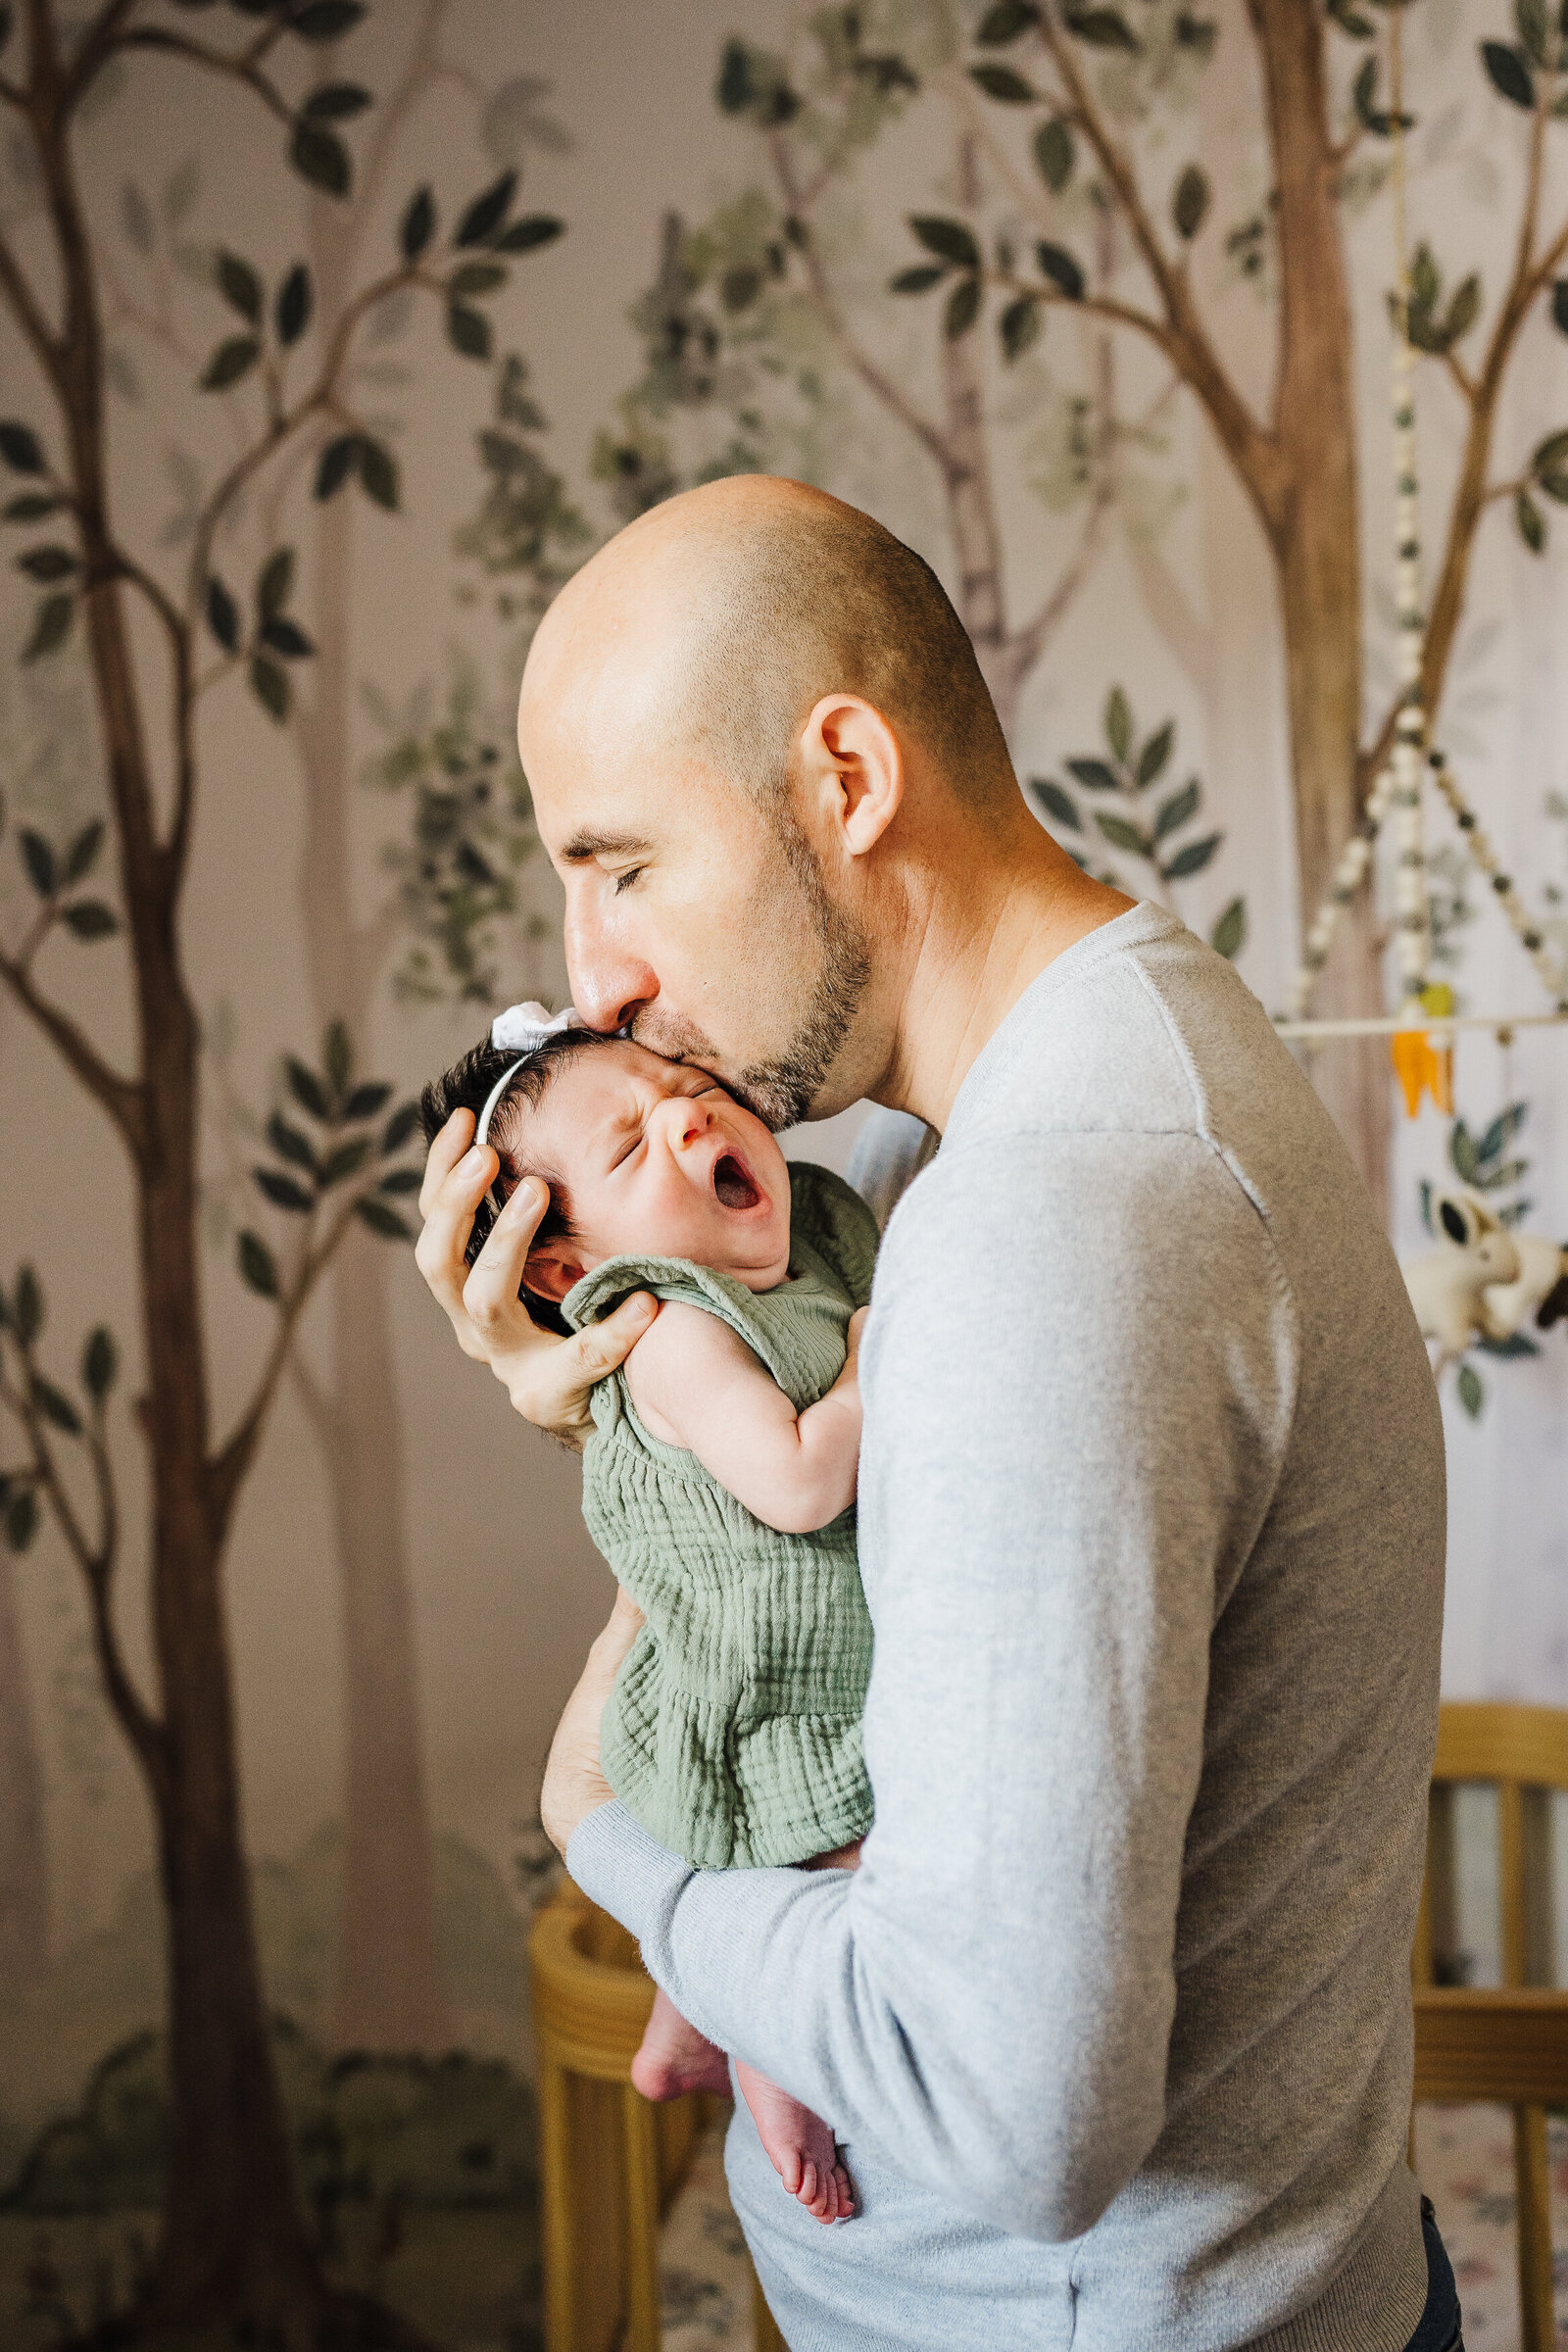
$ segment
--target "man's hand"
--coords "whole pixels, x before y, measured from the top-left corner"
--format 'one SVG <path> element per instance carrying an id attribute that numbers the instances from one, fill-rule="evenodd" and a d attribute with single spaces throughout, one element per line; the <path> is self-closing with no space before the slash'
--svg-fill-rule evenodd
<path id="1" fill-rule="evenodd" d="M 548 1189 L 539 1179 L 525 1179 L 512 1194 L 470 1270 L 464 1259 L 476 1208 L 499 1169 L 498 1155 L 488 1146 L 470 1149 L 475 1120 L 471 1111 L 454 1112 L 430 1147 L 419 1203 L 423 1226 L 415 1253 L 420 1272 L 450 1318 L 464 1353 L 489 1366 L 523 1418 L 580 1449 L 593 1426 L 587 1400 L 594 1385 L 620 1364 L 654 1319 L 660 1303 L 647 1294 L 634 1294 L 607 1319 L 565 1340 L 537 1327 L 519 1298 L 529 1246 L 548 1205 Z"/>
<path id="2" fill-rule="evenodd" d="M 565 1707 L 553 1740 L 541 1795 L 541 1819 L 547 1835 L 564 1859 L 573 1830 L 587 1814 L 612 1798 L 613 1793 L 604 1777 L 600 1761 L 601 1719 L 618 1670 L 644 1621 L 634 1601 L 621 1587 L 609 1623 L 592 1645 L 585 1668 Z"/>

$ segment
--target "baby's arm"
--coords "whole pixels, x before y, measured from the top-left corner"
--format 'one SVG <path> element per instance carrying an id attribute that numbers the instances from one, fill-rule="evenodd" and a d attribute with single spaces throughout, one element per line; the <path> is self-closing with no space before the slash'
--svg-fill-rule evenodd
<path id="1" fill-rule="evenodd" d="M 710 1473 L 759 1519 L 782 1532 L 801 1533 L 826 1526 L 855 1499 L 861 1420 L 857 1372 L 858 1345 L 864 1309 L 851 1320 L 846 1364 L 830 1391 L 800 1414 L 754 1351 L 717 1315 L 676 1301 L 667 1304 L 626 1360 L 625 1375 L 636 1410 L 653 1437 L 693 1451 Z"/>

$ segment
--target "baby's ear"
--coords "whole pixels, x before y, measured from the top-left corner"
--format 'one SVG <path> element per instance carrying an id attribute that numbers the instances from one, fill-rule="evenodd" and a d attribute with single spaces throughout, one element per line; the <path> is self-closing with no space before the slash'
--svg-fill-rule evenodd
<path id="1" fill-rule="evenodd" d="M 559 1304 L 582 1277 L 585 1269 L 579 1257 L 573 1254 L 571 1244 L 563 1237 L 555 1237 L 530 1250 L 524 1265 L 524 1287 L 538 1297 Z"/>

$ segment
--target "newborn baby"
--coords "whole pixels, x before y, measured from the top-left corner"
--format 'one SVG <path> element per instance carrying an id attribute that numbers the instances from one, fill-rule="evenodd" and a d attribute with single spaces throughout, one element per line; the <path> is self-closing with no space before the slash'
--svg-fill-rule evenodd
<path id="1" fill-rule="evenodd" d="M 646 1618 L 603 1716 L 602 1762 L 610 1786 L 651 1834 L 698 1867 L 850 1866 L 872 1814 L 859 1730 L 872 1640 L 857 1564 L 853 1512 L 861 1428 L 855 1347 L 869 1288 L 877 1228 L 858 1195 L 827 1171 L 786 1162 L 771 1132 L 705 1071 L 577 1027 L 520 1023 L 504 1014 L 496 1031 L 515 1044 L 484 1043 L 424 1092 L 426 1135 L 466 1105 L 501 1165 L 467 1247 L 470 1263 L 510 1193 L 526 1175 L 544 1179 L 551 1199 L 526 1261 L 524 1284 L 543 1318 L 580 1329 L 633 1290 L 651 1290 L 665 1303 L 623 1364 L 591 1396 L 595 1432 L 584 1453 L 584 1512 L 590 1533 Z M 736 2064 L 737 2082 L 784 2186 L 824 2223 L 852 2214 L 853 2195 L 828 2126 L 751 2067 Z M 654 2098 L 729 2084 L 724 2058 L 660 1994 L 632 2075 Z"/>

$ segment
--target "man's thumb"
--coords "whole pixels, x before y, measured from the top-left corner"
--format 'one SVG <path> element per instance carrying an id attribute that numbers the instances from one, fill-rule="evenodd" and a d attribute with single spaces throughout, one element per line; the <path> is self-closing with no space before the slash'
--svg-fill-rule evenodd
<path id="1" fill-rule="evenodd" d="M 613 1313 L 581 1336 L 585 1356 L 608 1371 L 617 1367 L 648 1329 L 659 1312 L 660 1301 L 648 1293 L 637 1293 L 622 1302 Z"/>

